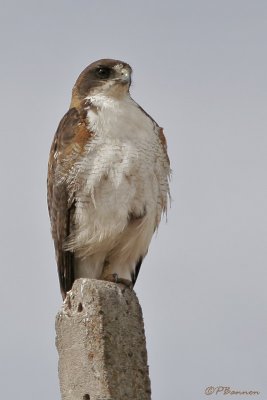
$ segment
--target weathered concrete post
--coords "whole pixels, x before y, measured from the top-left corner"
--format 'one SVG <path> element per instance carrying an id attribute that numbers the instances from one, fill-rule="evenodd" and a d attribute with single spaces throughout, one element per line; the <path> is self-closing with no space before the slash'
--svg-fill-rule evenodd
<path id="1" fill-rule="evenodd" d="M 146 347 L 142 311 L 135 293 L 129 289 L 123 290 L 116 284 L 98 280 L 80 279 L 74 282 L 72 291 L 68 293 L 67 297 L 61 310 L 56 317 L 56 343 L 59 355 L 59 375 L 62 400 L 151 400 L 150 382 L 148 372 Z"/>

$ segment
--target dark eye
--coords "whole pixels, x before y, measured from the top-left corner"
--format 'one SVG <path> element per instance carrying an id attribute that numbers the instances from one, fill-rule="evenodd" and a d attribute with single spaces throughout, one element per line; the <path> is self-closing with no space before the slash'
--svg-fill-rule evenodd
<path id="1" fill-rule="evenodd" d="M 108 79 L 110 77 L 111 71 L 109 68 L 105 67 L 101 67 L 97 68 L 95 73 L 98 78 L 103 79 Z"/>

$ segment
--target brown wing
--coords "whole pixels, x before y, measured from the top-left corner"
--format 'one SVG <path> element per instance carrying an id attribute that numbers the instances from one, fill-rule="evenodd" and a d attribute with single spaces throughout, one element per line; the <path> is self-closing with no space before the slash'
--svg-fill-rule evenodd
<path id="1" fill-rule="evenodd" d="M 83 153 L 85 144 L 87 143 L 92 135 L 88 130 L 84 118 L 76 108 L 71 108 L 65 115 L 60 123 L 56 133 L 51 147 L 48 168 L 47 188 L 48 206 L 51 224 L 51 227 L 55 248 L 61 292 L 64 300 L 66 292 L 70 290 L 74 281 L 74 256 L 72 252 L 64 251 L 64 244 L 72 229 L 72 217 L 75 210 L 75 182 L 69 182 L 68 178 L 71 169 L 73 165 Z"/>
<path id="2" fill-rule="evenodd" d="M 167 142 L 166 138 L 164 134 L 163 128 L 159 128 L 159 138 L 165 155 L 167 163 L 168 163 L 169 166 L 170 164 L 170 162 L 167 151 Z"/>

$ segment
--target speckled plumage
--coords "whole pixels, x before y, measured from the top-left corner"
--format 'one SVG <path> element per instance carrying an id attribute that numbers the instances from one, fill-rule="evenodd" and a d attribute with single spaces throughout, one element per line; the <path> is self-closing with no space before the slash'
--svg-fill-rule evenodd
<path id="1" fill-rule="evenodd" d="M 166 211 L 169 191 L 168 181 L 170 170 L 165 139 L 162 128 L 137 105 L 129 94 L 131 75 L 131 69 L 128 64 L 114 60 L 100 60 L 86 68 L 79 77 L 74 87 L 71 108 L 63 118 L 56 133 L 50 154 L 48 178 L 48 203 L 63 298 L 76 278 L 85 277 L 104 279 L 116 274 L 121 278 L 135 282 L 143 259 L 147 252 L 152 236 L 160 221 L 162 213 Z M 102 68 L 108 77 L 99 77 L 97 71 Z"/>

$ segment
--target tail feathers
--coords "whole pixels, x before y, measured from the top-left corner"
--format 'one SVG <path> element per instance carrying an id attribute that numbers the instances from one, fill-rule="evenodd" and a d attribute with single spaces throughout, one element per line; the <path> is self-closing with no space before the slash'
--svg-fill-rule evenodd
<path id="1" fill-rule="evenodd" d="M 133 286 L 134 286 L 136 282 L 137 278 L 138 277 L 142 262 L 144 257 L 141 256 L 137 262 L 135 266 L 135 268 L 134 273 L 133 271 L 131 275 Z"/>

